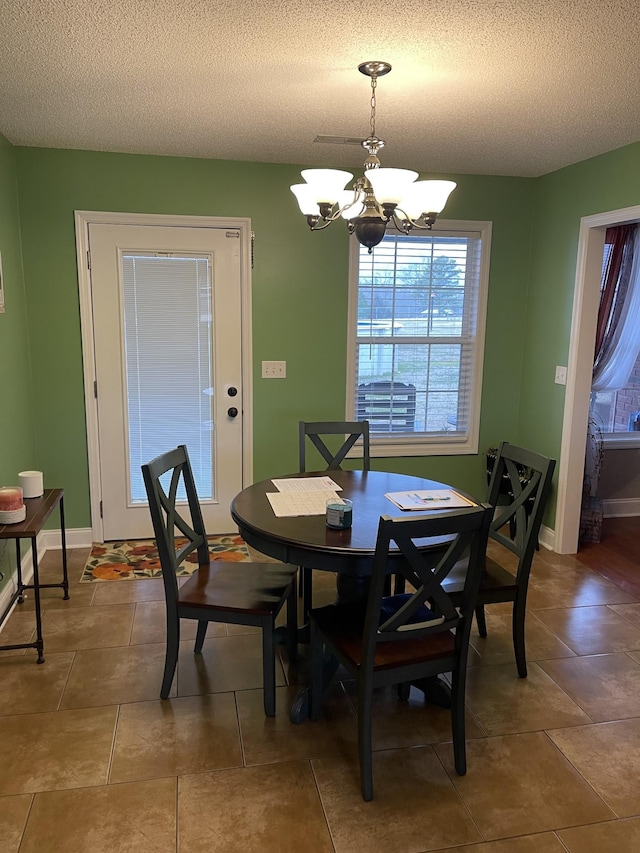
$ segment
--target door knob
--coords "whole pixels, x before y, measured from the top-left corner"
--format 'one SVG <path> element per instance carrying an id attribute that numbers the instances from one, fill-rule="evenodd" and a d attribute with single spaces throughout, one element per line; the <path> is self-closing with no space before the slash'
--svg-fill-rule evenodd
<path id="1" fill-rule="evenodd" d="M 238 409 L 235 407 L 230 407 L 227 412 L 228 416 L 232 418 L 233 418 L 237 417 L 238 413 Z"/>
<path id="2" fill-rule="evenodd" d="M 237 388 L 233 386 L 229 386 L 227 389 L 227 393 L 229 397 L 234 397 L 238 394 Z"/>

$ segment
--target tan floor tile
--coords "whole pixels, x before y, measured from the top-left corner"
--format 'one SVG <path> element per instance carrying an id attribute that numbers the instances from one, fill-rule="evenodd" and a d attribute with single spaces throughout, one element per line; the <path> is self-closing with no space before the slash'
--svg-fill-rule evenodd
<path id="1" fill-rule="evenodd" d="M 263 683 L 262 662 L 262 641 L 260 635 L 249 634 L 230 637 L 220 637 L 205 640 L 202 655 L 193 654 L 193 642 L 181 642 L 178 664 L 178 692 L 180 696 L 261 688 Z M 278 686 L 284 685 L 285 679 L 280 660 L 276 656 L 276 682 Z"/>
<path id="2" fill-rule="evenodd" d="M 88 788 L 78 790 L 49 792 L 36 795 L 20 853 L 79 853 L 130 853 L 176 853 L 176 779 L 163 779 L 152 781 Z"/>
<path id="3" fill-rule="evenodd" d="M 446 742 L 451 741 L 452 737 L 450 711 L 425 701 L 424 694 L 413 686 L 408 701 L 399 701 L 395 686 L 374 691 L 373 716 L 373 750 L 384 750 Z M 484 737 L 486 733 L 471 715 L 466 714 L 466 738 Z M 352 682 L 345 686 L 354 706 L 354 715 L 357 707 L 356 685 Z"/>
<path id="4" fill-rule="evenodd" d="M 563 567 L 559 572 L 555 566 L 538 567 L 532 574 L 530 580 L 530 588 L 540 589 L 556 598 L 554 607 L 562 606 L 573 607 L 625 603 L 635 601 L 632 597 L 623 591 L 617 586 L 591 570 L 583 568 L 571 568 Z"/>
<path id="5" fill-rule="evenodd" d="M 291 723 L 289 717 L 291 705 L 298 691 L 298 686 L 277 688 L 277 712 L 274 718 L 265 718 L 261 690 L 242 691 L 236 694 L 245 764 L 251 765 L 290 761 L 320 757 L 327 754 L 356 754 L 357 731 L 356 722 L 351 706 L 340 685 L 336 685 L 325 703 L 323 719 L 313 723 L 307 719 L 298 725 Z"/>
<path id="6" fill-rule="evenodd" d="M 637 627 L 640 628 L 640 603 L 629 603 L 631 604 L 608 605 L 610 609 L 617 613 L 618 615 L 622 616 Z"/>
<path id="7" fill-rule="evenodd" d="M 610 810 L 543 732 L 530 733 L 474 740 L 467 742 L 467 774 L 463 777 L 457 776 L 454 769 L 452 751 L 450 745 L 439 745 L 435 748 L 460 795 L 485 839 L 494 840 L 505 837 L 538 833 L 574 825 L 611 819 L 614 815 Z"/>
<path id="8" fill-rule="evenodd" d="M 496 841 L 470 845 L 463 848 L 449 848 L 437 852 L 439 853 L 566 853 L 566 850 L 555 833 L 543 833 L 533 835 L 523 836 Z"/>
<path id="9" fill-rule="evenodd" d="M 23 834 L 33 799 L 33 795 L 29 794 L 0 798 L 0 850 L 4 853 L 18 853 Z"/>
<path id="10" fill-rule="evenodd" d="M 115 744 L 109 781 L 113 783 L 165 777 L 242 766 L 242 759 L 234 694 L 227 693 L 128 704 L 121 707 L 118 719 Z"/>
<path id="11" fill-rule="evenodd" d="M 130 645 L 154 643 L 166 643 L 166 607 L 164 601 L 146 601 L 136 603 Z M 181 640 L 195 640 L 197 629 L 197 621 L 193 619 L 181 619 L 180 634 Z M 207 632 L 207 637 L 225 636 L 225 624 L 210 622 Z"/>
<path id="12" fill-rule="evenodd" d="M 5 645 L 12 645 L 33 642 L 35 635 L 35 617 L 33 612 L 25 612 L 18 604 L 9 617 L 5 622 L 0 633 L 0 644 Z M 0 652 L 0 659 L 19 656 L 24 656 L 27 652 L 35 661 L 37 658 L 37 653 L 35 649 L 9 650 Z"/>
<path id="13" fill-rule="evenodd" d="M 117 707 L 102 708 L 20 715 L 3 717 L 0 727 L 0 795 L 35 792 L 44 790 L 73 788 L 106 783 L 117 712 Z"/>
<path id="14" fill-rule="evenodd" d="M 128 646 L 110 649 L 96 649 L 79 651 L 76 655 L 61 703 L 62 708 L 85 708 L 103 705 L 146 701 L 159 698 L 164 667 L 165 644 L 150 645 Z M 170 694 L 175 695 L 175 677 Z"/>
<path id="15" fill-rule="evenodd" d="M 560 831 L 558 835 L 570 853 L 604 853 L 610 851 L 617 853 L 636 853 L 640 848 L 640 818 L 628 820 L 577 827 Z"/>
<path id="16" fill-rule="evenodd" d="M 35 713 L 41 711 L 54 711 L 58 708 L 60 700 L 74 657 L 73 652 L 47 654 L 44 664 L 36 664 L 36 658 L 29 656 L 9 658 L 0 661 L 0 683 L 2 687 L 0 694 L 0 715 L 22 714 Z"/>
<path id="17" fill-rule="evenodd" d="M 334 853 L 313 777 L 308 762 L 288 762 L 273 765 L 182 776 L 178 780 L 178 803 L 179 849 L 191 853 L 300 853 Z"/>
<path id="18" fill-rule="evenodd" d="M 535 663 L 529 662 L 528 667 L 528 677 L 523 679 L 518 677 L 515 663 L 488 667 L 477 667 L 467 673 L 466 702 L 468 707 L 488 735 L 502 735 L 558 727 L 580 725 L 591 722 L 589 716 Z"/>
<path id="19" fill-rule="evenodd" d="M 579 655 L 589 655 L 640 649 L 640 625 L 635 626 L 607 606 L 590 606 L 546 610 L 538 613 L 537 618 L 542 622 L 560 639 Z"/>
<path id="20" fill-rule="evenodd" d="M 337 853 L 404 853 L 434 850 L 446 846 L 476 842 L 482 839 L 431 747 L 374 752 L 373 761 L 374 800 L 368 803 L 362 800 L 357 759 L 329 758 L 312 761 L 324 809 Z"/>
<path id="21" fill-rule="evenodd" d="M 548 732 L 549 736 L 618 816 L 625 817 L 640 814 L 640 718 L 590 725 L 574 729 L 562 729 Z"/>
<path id="22" fill-rule="evenodd" d="M 80 587 L 89 586 L 94 590 L 94 605 L 122 604 L 140 601 L 165 601 L 163 580 L 159 579 L 143 579 L 130 581 L 121 580 L 110 582 L 98 582 L 90 584 L 81 584 Z"/>
<path id="23" fill-rule="evenodd" d="M 474 621 L 470 641 L 472 647 L 480 657 L 482 664 L 491 665 L 508 663 L 515 661 L 512 634 L 512 620 L 511 613 L 507 614 L 492 615 L 487 611 L 486 619 L 487 629 L 487 637 L 481 638 L 478 633 L 477 626 Z M 556 658 L 573 657 L 575 653 L 538 620 L 536 613 L 528 612 L 526 617 L 525 630 L 526 658 L 528 662 Z"/>
<path id="24" fill-rule="evenodd" d="M 91 607 L 64 610 L 54 609 L 43 612 L 43 629 L 45 653 L 52 651 L 71 651 L 85 649 L 107 648 L 129 644 L 134 612 L 133 605 L 115 605 L 117 606 Z"/>
<path id="25" fill-rule="evenodd" d="M 75 583 L 70 578 L 69 587 L 69 599 L 63 599 L 64 593 L 62 589 L 56 588 L 41 589 L 40 594 L 42 611 L 57 610 L 68 610 L 91 606 L 93 602 L 94 592 L 93 588 Z M 33 590 L 26 590 L 25 595 L 25 600 L 23 604 L 18 605 L 19 609 L 30 612 L 33 619 L 34 603 L 34 595 Z M 61 578 L 56 576 L 54 582 L 58 582 Z"/>
<path id="26" fill-rule="evenodd" d="M 564 690 L 572 697 L 593 720 L 600 722 L 640 716 L 640 665 L 633 658 L 634 653 L 622 654 L 599 655 L 560 660 L 540 662 L 540 666 Z"/>

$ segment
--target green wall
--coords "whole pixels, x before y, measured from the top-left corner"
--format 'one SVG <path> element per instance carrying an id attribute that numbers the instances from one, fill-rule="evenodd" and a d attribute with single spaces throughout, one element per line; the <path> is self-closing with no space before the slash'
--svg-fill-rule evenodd
<path id="1" fill-rule="evenodd" d="M 625 147 L 551 173 L 536 180 L 530 281 L 526 313 L 526 333 L 523 357 L 522 392 L 518 433 L 519 441 L 559 460 L 565 397 L 565 387 L 554 383 L 555 365 L 567 365 L 568 359 L 580 222 L 582 217 L 640 204 L 640 142 Z M 554 525 L 555 493 L 548 508 L 546 523 Z"/>
<path id="2" fill-rule="evenodd" d="M 39 463 L 34 437 L 32 404 L 33 398 L 27 317 L 21 253 L 15 151 L 4 137 L 0 135 L 0 250 L 2 261 L 5 307 L 5 312 L 0 314 L 0 485 L 18 485 L 17 472 L 37 467 Z M 12 540 L 0 541 L 0 569 L 7 575 L 7 567 L 15 563 L 15 553 Z M 0 589 L 6 584 L 0 580 Z"/>
<path id="3" fill-rule="evenodd" d="M 253 280 L 254 431 L 254 479 L 295 471 L 297 464 L 297 421 L 344 418 L 348 261 L 348 238 L 340 222 L 320 234 L 310 234 L 288 187 L 300 179 L 298 166 L 27 148 L 17 148 L 21 224 L 33 370 L 32 390 L 42 465 L 48 483 L 63 485 L 69 528 L 90 526 L 87 456 L 73 210 L 93 210 L 249 217 L 256 235 Z M 534 183 L 531 179 L 467 176 L 461 176 L 446 209 L 447 218 L 492 220 L 493 234 L 480 450 L 506 437 L 516 441 L 522 366 L 522 328 L 510 321 L 526 299 Z M 483 456 L 374 459 L 374 467 L 399 470 L 451 481 L 481 497 L 485 492 Z M 287 380 L 276 382 L 260 379 L 259 364 L 264 360 L 287 360 Z"/>

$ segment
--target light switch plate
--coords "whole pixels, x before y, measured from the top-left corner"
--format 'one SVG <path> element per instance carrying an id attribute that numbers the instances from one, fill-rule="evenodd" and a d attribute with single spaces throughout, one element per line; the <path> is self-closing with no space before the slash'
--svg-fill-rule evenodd
<path id="1" fill-rule="evenodd" d="M 286 378 L 286 361 L 262 361 L 262 378 Z"/>
<path id="2" fill-rule="evenodd" d="M 563 366 L 556 366 L 555 371 L 555 383 L 557 384 L 566 385 L 567 379 L 567 367 Z"/>

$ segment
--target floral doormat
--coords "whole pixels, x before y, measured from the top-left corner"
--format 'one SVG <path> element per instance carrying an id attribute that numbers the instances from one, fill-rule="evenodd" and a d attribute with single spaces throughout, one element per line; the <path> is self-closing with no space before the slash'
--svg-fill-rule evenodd
<path id="1" fill-rule="evenodd" d="M 93 545 L 80 579 L 80 583 L 122 580 L 132 580 L 161 577 L 161 568 L 155 540 L 115 542 Z M 209 537 L 209 546 L 212 561 L 250 562 L 251 558 L 247 547 L 240 535 L 231 534 Z M 177 573 L 180 577 L 191 575 L 197 566 L 197 553 L 193 552 L 180 566 Z M 180 540 L 176 540 L 176 547 L 180 547 Z"/>

